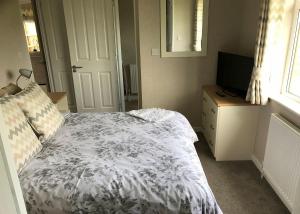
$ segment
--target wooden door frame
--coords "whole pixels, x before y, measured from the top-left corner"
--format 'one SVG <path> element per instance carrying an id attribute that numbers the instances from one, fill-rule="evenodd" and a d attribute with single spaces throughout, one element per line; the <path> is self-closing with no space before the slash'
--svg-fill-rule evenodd
<path id="1" fill-rule="evenodd" d="M 113 13 L 114 20 L 113 20 L 115 31 L 115 35 L 116 61 L 118 78 L 118 94 L 119 94 L 118 98 L 119 106 L 118 106 L 120 111 L 124 112 L 125 110 L 125 106 L 124 87 L 123 75 L 122 62 L 122 58 L 121 43 L 120 28 L 119 13 L 119 9 L 118 0 L 112 0 L 113 4 Z"/>
<path id="2" fill-rule="evenodd" d="M 137 0 L 133 0 L 134 18 L 134 28 L 135 40 L 136 58 L 136 63 L 138 79 L 138 109 L 141 109 L 142 107 L 142 96 L 141 77 L 141 73 L 140 54 L 140 46 L 139 23 L 139 1 Z"/>
<path id="3" fill-rule="evenodd" d="M 43 48 L 44 53 L 44 57 L 46 64 L 47 71 L 50 89 L 51 92 L 55 92 L 56 91 L 54 81 L 53 72 L 50 61 L 50 54 L 48 49 L 48 45 L 46 41 L 47 41 L 45 33 L 46 33 L 45 28 L 43 15 L 42 14 L 42 10 L 40 1 L 43 1 L 41 0 L 32 0 L 32 4 L 35 4 L 37 19 L 37 23 L 40 29 L 41 41 Z"/>
<path id="4" fill-rule="evenodd" d="M 121 40 L 120 31 L 119 10 L 118 0 L 111 0 L 113 1 L 115 10 L 114 11 L 114 20 L 116 32 L 116 41 L 118 68 L 118 80 L 120 84 L 119 85 L 119 92 L 121 96 L 119 96 L 120 102 L 122 106 L 122 110 L 124 113 L 125 109 L 124 84 L 123 74 L 122 63 Z M 138 9 L 138 0 L 132 0 L 133 2 L 133 8 L 134 26 L 135 42 L 136 62 L 136 66 L 138 78 L 138 109 L 142 108 L 141 79 L 140 55 L 139 34 L 139 21 L 138 14 L 139 16 Z"/>
<path id="5" fill-rule="evenodd" d="M 116 31 L 115 34 L 115 39 L 117 58 L 118 74 L 119 96 L 119 100 L 120 108 L 122 112 L 125 112 L 125 106 L 124 85 L 123 73 L 122 64 L 121 39 L 120 32 L 119 9 L 118 0 L 111 0 L 113 1 L 114 11 L 114 23 Z M 141 84 L 140 53 L 139 37 L 138 4 L 138 0 L 132 0 L 133 2 L 133 8 L 134 26 L 135 42 L 136 62 L 136 66 L 138 78 L 138 109 L 142 108 L 142 103 Z"/>

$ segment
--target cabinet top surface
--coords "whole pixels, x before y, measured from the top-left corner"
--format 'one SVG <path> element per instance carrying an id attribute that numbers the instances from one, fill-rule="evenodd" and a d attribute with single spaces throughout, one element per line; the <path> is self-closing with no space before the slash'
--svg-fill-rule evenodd
<path id="1" fill-rule="evenodd" d="M 58 103 L 60 100 L 66 96 L 66 92 L 50 92 L 48 93 L 47 94 L 50 99 L 51 99 L 54 104 Z"/>
<path id="2" fill-rule="evenodd" d="M 203 87 L 203 91 L 207 93 L 208 95 L 218 107 L 225 106 L 252 106 L 252 105 L 251 103 L 246 101 L 240 97 L 234 97 L 223 93 L 221 88 L 219 86 L 215 85 L 208 85 Z M 218 92 L 225 95 L 224 97 L 218 95 L 216 92 Z M 257 106 L 255 105 L 253 105 L 253 106 Z"/>

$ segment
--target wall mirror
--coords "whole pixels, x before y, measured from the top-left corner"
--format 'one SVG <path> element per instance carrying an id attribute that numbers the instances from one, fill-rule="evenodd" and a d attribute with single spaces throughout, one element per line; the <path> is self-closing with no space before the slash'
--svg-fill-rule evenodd
<path id="1" fill-rule="evenodd" d="M 161 57 L 188 57 L 205 56 L 207 49 L 207 39 L 208 17 L 209 0 L 160 0 L 161 4 Z"/>

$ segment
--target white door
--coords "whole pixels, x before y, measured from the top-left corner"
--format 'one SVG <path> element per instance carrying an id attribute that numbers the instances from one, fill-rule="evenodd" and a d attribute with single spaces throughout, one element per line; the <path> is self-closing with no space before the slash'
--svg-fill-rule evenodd
<path id="1" fill-rule="evenodd" d="M 69 107 L 72 111 L 76 111 L 76 106 L 73 86 L 72 73 L 68 46 L 66 29 L 65 25 L 63 9 L 63 5 L 61 0 L 37 0 L 38 14 L 42 35 L 42 39 L 44 46 L 46 54 L 47 66 L 50 75 L 49 75 L 50 86 L 52 91 L 61 92 L 67 92 L 68 101 Z"/>
<path id="2" fill-rule="evenodd" d="M 71 62 L 73 69 L 73 77 L 77 109 L 79 112 L 92 111 L 98 112 L 107 111 L 119 111 L 118 98 L 118 81 L 117 66 L 116 47 L 113 0 L 63 0 L 65 18 Z"/>

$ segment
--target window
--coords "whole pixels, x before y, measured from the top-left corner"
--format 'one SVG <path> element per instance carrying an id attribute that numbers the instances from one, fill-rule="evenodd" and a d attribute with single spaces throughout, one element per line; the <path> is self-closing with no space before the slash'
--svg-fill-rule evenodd
<path id="1" fill-rule="evenodd" d="M 23 25 L 24 23 L 24 27 L 26 38 L 26 40 L 29 53 L 30 52 L 40 51 L 38 39 L 36 29 L 35 22 L 32 20 L 24 20 Z"/>
<path id="2" fill-rule="evenodd" d="M 286 72 L 286 76 L 284 80 L 283 87 L 283 94 L 292 99 L 295 101 L 300 102 L 300 10 L 298 9 L 295 14 L 295 20 L 294 29 L 292 32 L 290 40 L 290 47 L 288 56 L 287 61 Z"/>
<path id="3" fill-rule="evenodd" d="M 38 38 L 36 29 L 36 25 L 34 19 L 34 15 L 31 3 L 29 4 L 21 4 L 21 12 L 23 20 L 23 24 L 25 33 L 28 50 L 30 53 L 35 52 L 39 52 L 40 50 Z"/>

